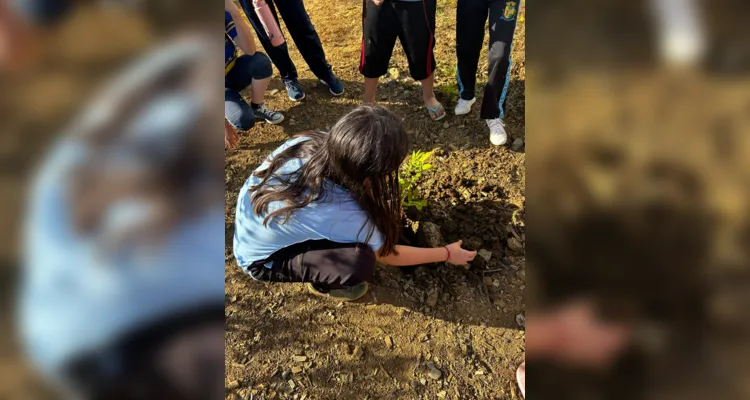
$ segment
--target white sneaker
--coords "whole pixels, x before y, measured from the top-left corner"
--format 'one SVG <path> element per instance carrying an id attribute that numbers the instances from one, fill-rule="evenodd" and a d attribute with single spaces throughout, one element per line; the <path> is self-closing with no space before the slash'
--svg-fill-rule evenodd
<path id="1" fill-rule="evenodd" d="M 507 134 L 505 130 L 505 126 L 503 121 L 499 118 L 485 121 L 490 129 L 490 142 L 494 145 L 498 146 L 503 145 L 507 142 Z"/>
<path id="2" fill-rule="evenodd" d="M 471 110 L 472 105 L 476 102 L 476 98 L 472 98 L 471 100 L 466 100 L 459 98 L 458 104 L 456 106 L 455 111 L 455 115 L 463 115 L 468 114 Z"/>

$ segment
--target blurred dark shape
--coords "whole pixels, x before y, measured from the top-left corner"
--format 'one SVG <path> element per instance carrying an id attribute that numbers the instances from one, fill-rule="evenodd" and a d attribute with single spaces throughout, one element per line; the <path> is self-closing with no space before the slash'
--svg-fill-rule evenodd
<path id="1" fill-rule="evenodd" d="M 6 0 L 9 9 L 25 21 L 31 24 L 38 25 L 46 25 L 57 22 L 66 16 L 73 7 L 75 0 Z"/>
<path id="2" fill-rule="evenodd" d="M 21 287 L 21 332 L 32 359 L 46 377 L 64 389 L 87 398 L 156 398 L 199 399 L 220 398 L 223 394 L 223 182 L 223 153 L 219 136 L 210 134 L 218 122 L 218 91 L 211 90 L 212 76 L 221 76 L 209 66 L 212 41 L 192 37 L 158 48 L 115 80 L 56 145 L 39 173 L 32 195 L 26 235 L 25 272 Z"/>
<path id="3" fill-rule="evenodd" d="M 0 397 L 39 399 L 55 398 L 44 386 L 53 386 L 63 398 L 118 399 L 152 398 L 197 399 L 223 398 L 224 391 L 223 309 L 224 249 L 223 151 L 218 131 L 223 116 L 219 98 L 222 66 L 218 63 L 220 49 L 209 36 L 213 10 L 218 21 L 221 11 L 210 2 L 154 0 L 144 1 L 17 2 L 12 14 L 0 9 L 0 17 L 9 16 L 30 47 L 39 47 L 38 56 L 22 64 L 26 69 L 0 75 L 0 181 L 7 206 L 1 215 L 6 227 L 0 250 L 4 279 L 2 292 L 21 298 L 15 310 L 19 323 L 16 336 L 2 340 L 4 376 Z M 20 215 L 25 223 L 23 251 L 15 247 Z M 32 181 L 29 199 L 26 178 L 32 165 L 42 164 Z M 21 363 L 13 346 L 20 342 L 29 360 Z M 24 366 L 31 363 L 39 372 L 40 380 Z M 13 304 L 5 303 L 4 315 L 7 319 Z M 89 92 L 101 92 L 91 100 Z"/>
<path id="4" fill-rule="evenodd" d="M 527 289 L 530 320 L 535 313 L 581 296 L 594 299 L 606 318 L 632 328 L 632 343 L 607 370 L 574 368 L 550 361 L 530 360 L 528 390 L 541 398 L 568 399 L 591 398 L 616 399 L 742 399 L 750 397 L 746 376 L 750 371 L 750 317 L 750 249 L 748 235 L 750 228 L 750 80 L 747 74 L 750 56 L 750 28 L 746 23 L 748 2 L 683 2 L 696 5 L 707 43 L 705 54 L 694 63 L 674 61 L 691 59 L 690 53 L 701 54 L 698 47 L 676 47 L 665 53 L 664 32 L 653 12 L 655 2 L 535 2 L 529 6 L 527 29 L 527 171 L 527 253 L 530 274 Z"/>

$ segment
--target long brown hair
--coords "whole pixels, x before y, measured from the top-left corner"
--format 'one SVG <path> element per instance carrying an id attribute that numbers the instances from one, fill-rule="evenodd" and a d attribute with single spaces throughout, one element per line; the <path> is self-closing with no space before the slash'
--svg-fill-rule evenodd
<path id="1" fill-rule="evenodd" d="M 347 189 L 368 216 L 371 226 L 364 241 L 369 242 L 376 228 L 385 239 L 381 251 L 384 256 L 395 252 L 395 246 L 401 235 L 401 204 L 398 181 L 398 169 L 409 151 L 409 141 L 403 126 L 395 115 L 382 106 L 360 106 L 339 120 L 328 133 L 305 132 L 297 136 L 309 138 L 286 149 L 274 157 L 267 168 L 254 174 L 263 180 L 256 186 L 251 187 L 253 210 L 256 215 L 267 214 L 264 220 L 266 226 L 275 217 L 281 217 L 284 224 L 294 212 L 314 202 L 323 199 L 326 193 L 326 180 Z M 306 160 L 302 167 L 292 174 L 281 175 L 276 172 L 288 161 L 295 158 Z M 268 214 L 268 204 L 276 201 L 283 201 L 286 206 Z M 271 179 L 277 180 L 280 184 L 268 184 Z"/>

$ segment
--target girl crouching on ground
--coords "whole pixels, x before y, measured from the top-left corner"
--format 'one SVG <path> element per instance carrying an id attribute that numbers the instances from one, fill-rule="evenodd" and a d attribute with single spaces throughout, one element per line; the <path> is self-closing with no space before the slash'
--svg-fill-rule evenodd
<path id="1" fill-rule="evenodd" d="M 407 135 L 397 117 L 384 107 L 360 106 L 337 122 L 329 133 L 308 132 L 299 135 L 276 150 L 251 176 L 240 191 L 237 205 L 234 241 L 234 253 L 239 265 L 256 280 L 279 282 L 306 282 L 309 291 L 318 295 L 346 301 L 358 299 L 368 291 L 367 281 L 373 276 L 376 261 L 393 266 L 407 266 L 446 261 L 456 265 L 467 264 L 477 253 L 461 249 L 459 241 L 442 248 L 420 248 L 397 245 L 401 235 L 401 205 L 397 173 L 409 150 Z"/>

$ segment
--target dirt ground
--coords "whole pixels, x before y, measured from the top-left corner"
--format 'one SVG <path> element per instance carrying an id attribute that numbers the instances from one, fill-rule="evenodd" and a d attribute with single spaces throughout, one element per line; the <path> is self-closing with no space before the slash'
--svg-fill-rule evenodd
<path id="1" fill-rule="evenodd" d="M 304 130 L 329 128 L 336 120 L 361 102 L 363 81 L 357 70 L 361 35 L 361 2 L 356 0 L 338 1 L 334 11 L 325 0 L 307 0 L 305 4 L 336 74 L 345 82 L 346 94 L 334 99 L 316 80 L 290 41 L 290 48 L 308 97 L 300 104 L 289 101 L 279 79 L 273 79 L 266 100 L 269 106 L 285 114 L 287 120 L 279 126 L 260 124 L 242 135 L 241 144 L 226 154 L 226 367 L 227 399 L 293 399 L 388 398 L 509 399 L 520 398 L 514 379 L 516 367 L 525 359 L 523 322 L 525 277 L 523 210 L 525 201 L 524 104 L 524 9 L 520 14 L 513 56 L 514 61 L 505 118 L 511 146 L 494 147 L 489 144 L 487 127 L 479 117 L 477 106 L 471 114 L 457 118 L 451 114 L 458 96 L 455 80 L 455 0 L 438 0 L 436 57 L 438 98 L 450 113 L 444 121 L 432 123 L 422 105 L 419 85 L 408 77 L 406 58 L 398 44 L 388 76 L 382 79 L 377 99 L 403 117 L 416 150 L 438 149 L 419 191 L 430 201 L 420 220 L 438 224 L 446 242 L 462 239 L 467 247 L 483 251 L 488 260 L 479 256 L 470 269 L 440 265 L 407 273 L 396 268 L 379 267 L 368 295 L 354 303 L 338 304 L 310 296 L 300 284 L 274 285 L 253 281 L 238 268 L 231 254 L 236 196 L 247 177 L 267 154 L 293 135 Z M 486 53 L 480 62 L 480 71 L 486 71 Z M 487 76 L 479 75 L 479 90 L 485 84 Z"/>

